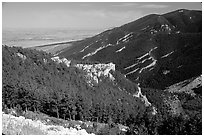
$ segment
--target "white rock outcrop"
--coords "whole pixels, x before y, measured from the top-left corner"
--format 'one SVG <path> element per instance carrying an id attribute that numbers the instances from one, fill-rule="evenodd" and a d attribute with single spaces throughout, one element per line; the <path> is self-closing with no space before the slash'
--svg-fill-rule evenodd
<path id="1" fill-rule="evenodd" d="M 68 67 L 70 67 L 71 61 L 66 59 L 67 58 L 62 58 L 61 60 L 58 56 L 54 56 L 56 57 L 51 58 L 52 60 L 58 63 L 63 63 Z"/>
<path id="2" fill-rule="evenodd" d="M 25 60 L 27 57 L 24 55 L 20 53 L 16 53 L 17 57 L 18 56 L 23 60 Z"/>
<path id="3" fill-rule="evenodd" d="M 138 83 L 138 90 L 134 95 L 133 93 L 133 97 L 136 97 L 141 99 L 144 103 L 146 107 L 152 106 L 153 111 L 152 109 L 152 115 L 156 115 L 157 113 L 156 108 L 153 106 L 152 105 L 148 100 L 146 96 L 142 94 L 140 86 L 140 83 Z"/>
<path id="4" fill-rule="evenodd" d="M 91 86 L 93 86 L 95 82 L 96 83 L 98 84 L 99 80 L 100 82 L 100 77 L 103 76 L 107 77 L 112 81 L 116 80 L 115 79 L 111 73 L 109 72 L 111 71 L 115 71 L 115 64 L 111 63 L 106 64 L 102 64 L 98 63 L 100 64 L 76 64 L 72 66 L 75 67 L 76 67 L 86 72 L 87 74 L 85 76 L 87 80 L 87 83 Z M 68 59 L 64 58 L 61 59 L 57 56 L 51 58 L 54 62 L 59 63 L 63 63 L 68 67 L 70 67 L 71 63 L 71 60 L 66 60 Z"/>
<path id="5" fill-rule="evenodd" d="M 133 93 L 133 97 L 136 97 L 141 99 L 145 104 L 145 106 L 151 106 L 151 104 L 148 100 L 145 95 L 142 94 L 141 89 L 139 86 L 141 84 L 138 84 L 138 93 L 137 91 L 134 95 Z"/>
<path id="6" fill-rule="evenodd" d="M 86 77 L 88 81 L 86 82 L 89 83 L 92 87 L 93 85 L 93 83 L 98 83 L 100 81 L 100 77 L 103 76 L 107 77 L 111 80 L 114 81 L 115 79 L 111 73 L 109 72 L 112 71 L 110 70 L 115 71 L 115 64 L 111 63 L 107 63 L 109 64 L 76 64 L 75 66 L 80 69 L 85 71 L 87 73 Z"/>

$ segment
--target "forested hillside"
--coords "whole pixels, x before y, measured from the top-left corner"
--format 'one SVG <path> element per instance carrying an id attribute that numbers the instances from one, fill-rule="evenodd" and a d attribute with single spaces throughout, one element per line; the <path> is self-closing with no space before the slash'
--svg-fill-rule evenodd
<path id="1" fill-rule="evenodd" d="M 74 67 L 66 67 L 63 63 L 57 64 L 51 60 L 51 56 L 45 53 L 33 50 L 28 50 L 20 48 L 10 48 L 5 46 L 3 49 L 3 103 L 9 107 L 14 107 L 19 104 L 22 108 L 24 110 L 40 111 L 57 117 L 74 119 L 81 120 L 90 120 L 95 118 L 99 118 L 99 121 L 104 122 L 108 121 L 108 117 L 112 117 L 116 121 L 124 121 L 131 115 L 138 116 L 137 112 L 144 112 L 145 110 L 143 103 L 138 99 L 134 98 L 130 95 L 125 92 L 119 90 L 117 86 L 104 77 L 103 82 L 99 82 L 97 86 L 93 87 L 89 86 L 86 82 L 83 71 Z M 120 111 L 125 108 L 130 110 L 125 112 L 124 117 Z M 133 86 L 132 90 L 136 91 L 138 88 Z M 101 108 L 104 112 L 97 110 Z M 129 88 L 131 86 L 125 85 Z M 127 92 L 131 92 L 130 90 Z"/>
<path id="2" fill-rule="evenodd" d="M 113 126 L 116 124 L 122 124 L 130 127 L 126 134 L 201 134 L 200 115 L 189 115 L 179 107 L 180 102 L 172 93 L 155 90 L 155 95 L 150 95 L 151 92 L 144 92 L 153 89 L 142 89 L 145 95 L 141 94 L 141 89 L 135 84 L 123 76 L 120 72 L 112 70 L 106 74 L 108 65 L 83 62 L 71 61 L 71 63 L 66 60 L 55 58 L 54 60 L 52 55 L 47 53 L 34 50 L 3 46 L 2 51 L 2 96 L 3 110 L 14 108 L 25 112 L 28 111 L 39 112 L 58 118 L 69 120 L 73 120 L 92 121 L 104 123 L 113 123 L 109 126 Z M 181 109 L 181 114 L 179 117 L 175 117 L 174 113 L 170 111 L 172 105 L 176 99 L 178 105 L 172 108 Z M 93 78 L 92 84 L 90 84 L 89 78 Z M 106 132 L 103 134 L 118 134 L 114 133 Z M 179 131 L 175 130 L 182 125 Z M 163 130 L 164 126 L 169 129 Z M 97 78 L 97 82 L 93 83 L 96 80 L 94 76 Z M 101 69 L 105 68 L 104 73 Z M 65 63 L 70 63 L 70 66 L 69 66 Z M 191 125 L 189 130 L 189 121 Z"/>

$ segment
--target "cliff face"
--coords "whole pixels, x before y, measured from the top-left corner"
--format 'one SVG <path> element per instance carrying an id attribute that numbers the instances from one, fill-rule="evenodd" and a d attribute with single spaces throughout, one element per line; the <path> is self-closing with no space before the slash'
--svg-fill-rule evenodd
<path id="1" fill-rule="evenodd" d="M 113 80 L 115 79 L 111 73 L 111 71 L 115 71 L 115 64 L 111 63 L 107 63 L 109 64 L 72 64 L 72 67 L 75 67 L 80 69 L 86 72 L 86 75 L 85 76 L 87 80 L 87 83 L 91 86 L 92 86 L 95 84 L 93 83 L 98 84 L 99 81 L 101 81 L 100 78 L 101 77 L 103 76 L 109 78 L 111 81 L 115 81 Z M 72 62 L 70 61 L 72 60 L 68 60 L 65 58 L 60 59 L 58 56 L 56 56 L 51 58 L 52 60 L 59 64 L 59 63 L 63 63 L 68 67 L 70 67 Z"/>
<path id="2" fill-rule="evenodd" d="M 87 83 L 88 83 L 92 86 L 93 86 L 94 81 L 97 85 L 100 80 L 101 82 L 100 77 L 102 77 L 103 76 L 108 78 L 112 81 L 116 80 L 115 79 L 111 73 L 111 71 L 115 71 L 115 64 L 111 63 L 107 63 L 109 64 L 94 64 L 90 65 L 84 64 L 76 64 L 76 67 L 85 71 L 87 74 L 86 76 L 88 80 Z"/>

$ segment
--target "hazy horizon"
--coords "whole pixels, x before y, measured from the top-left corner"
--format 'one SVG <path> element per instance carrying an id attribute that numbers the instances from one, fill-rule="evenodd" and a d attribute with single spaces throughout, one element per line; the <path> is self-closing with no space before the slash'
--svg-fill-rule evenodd
<path id="1" fill-rule="evenodd" d="M 200 2 L 138 2 L 93 2 L 76 2 L 78 3 L 70 2 L 9 2 L 2 2 L 2 29 L 13 28 L 17 29 L 48 28 L 60 28 L 83 29 L 105 29 L 120 26 L 124 24 L 135 20 L 149 14 L 162 14 L 179 9 L 202 10 L 202 6 Z"/>

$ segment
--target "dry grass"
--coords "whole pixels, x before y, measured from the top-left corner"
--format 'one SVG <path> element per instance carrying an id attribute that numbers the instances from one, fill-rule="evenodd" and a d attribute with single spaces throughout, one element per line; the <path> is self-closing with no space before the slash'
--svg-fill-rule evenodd
<path id="1" fill-rule="evenodd" d="M 7 135 L 42 135 L 47 134 L 38 127 L 34 127 L 33 125 L 28 122 L 24 122 L 22 117 L 20 117 L 20 119 L 15 118 L 14 116 L 8 115 L 3 115 L 2 118 L 2 133 L 6 134 Z"/>
<path id="2" fill-rule="evenodd" d="M 64 128 L 63 126 L 57 125 L 47 125 L 38 120 L 37 121 L 33 121 L 30 119 L 25 119 L 25 117 L 19 116 L 21 117 L 16 117 L 9 114 L 2 114 L 2 133 L 8 135 L 46 135 L 44 134 L 53 135 L 87 135 L 88 133 L 83 129 L 78 129 L 70 127 L 71 128 Z"/>
<path id="3" fill-rule="evenodd" d="M 10 114 L 2 114 L 2 133 L 8 135 L 82 135 L 95 134 L 111 134 L 115 135 L 120 133 L 120 127 L 110 128 L 107 124 L 101 123 L 91 122 L 73 121 L 68 121 L 51 117 L 49 117 L 46 115 L 29 112 L 30 113 L 26 113 L 25 117 L 20 116 L 16 117 Z M 94 123 L 95 126 L 93 126 L 93 123 Z M 123 128 L 125 127 L 121 127 L 121 129 Z"/>

